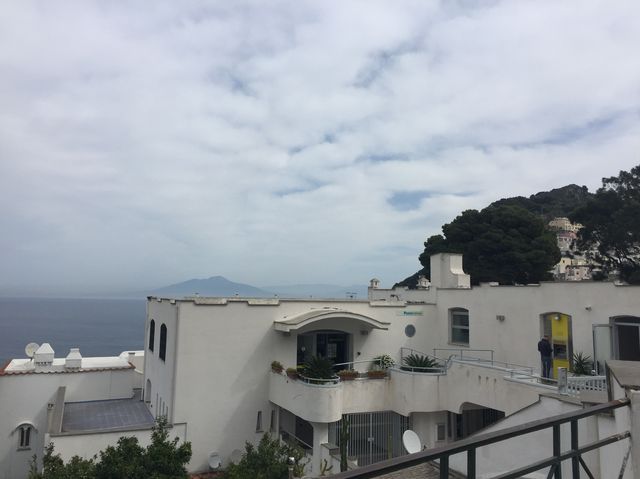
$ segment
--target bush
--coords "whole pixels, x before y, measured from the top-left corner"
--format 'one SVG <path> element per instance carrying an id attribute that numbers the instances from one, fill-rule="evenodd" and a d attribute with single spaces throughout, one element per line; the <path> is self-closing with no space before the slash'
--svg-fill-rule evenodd
<path id="1" fill-rule="evenodd" d="M 284 370 L 284 367 L 279 361 L 275 360 L 271 362 L 271 370 L 279 374 Z"/>
<path id="2" fill-rule="evenodd" d="M 273 439 L 266 433 L 261 439 L 257 447 L 249 442 L 245 443 L 245 452 L 238 464 L 230 464 L 223 475 L 223 479 L 286 479 L 288 475 L 288 457 L 294 457 L 294 477 L 302 477 L 306 463 L 303 463 L 304 453 L 299 447 L 280 443 L 277 439 Z"/>

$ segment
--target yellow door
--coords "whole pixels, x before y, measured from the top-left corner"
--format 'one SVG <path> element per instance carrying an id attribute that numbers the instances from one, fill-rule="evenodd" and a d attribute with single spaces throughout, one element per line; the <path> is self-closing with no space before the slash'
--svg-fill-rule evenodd
<path id="1" fill-rule="evenodd" d="M 558 368 L 563 367 L 569 369 L 570 364 L 569 351 L 569 316 L 562 314 L 553 314 L 551 320 L 551 329 L 552 333 L 551 342 L 553 350 L 553 377 L 557 379 L 557 372 Z"/>

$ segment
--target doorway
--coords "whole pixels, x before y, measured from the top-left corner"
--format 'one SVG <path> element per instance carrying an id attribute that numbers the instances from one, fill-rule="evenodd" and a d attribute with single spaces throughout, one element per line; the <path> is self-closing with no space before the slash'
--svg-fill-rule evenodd
<path id="1" fill-rule="evenodd" d="M 629 316 L 618 317 L 613 319 L 616 358 L 620 360 L 635 361 L 640 361 L 640 318 Z"/>
<path id="2" fill-rule="evenodd" d="M 557 374 L 558 368 L 565 368 L 569 371 L 572 365 L 572 357 L 573 353 L 572 344 L 572 337 L 571 316 L 558 312 L 544 314 L 542 317 L 542 334 L 549 337 L 553 353 L 552 374 L 553 378 L 557 378 Z"/>
<path id="3" fill-rule="evenodd" d="M 348 363 L 351 359 L 351 334 L 340 331 L 328 330 L 326 331 L 316 331 L 299 335 L 297 341 L 297 363 L 302 364 L 312 356 L 316 356 L 326 358 L 330 360 L 335 364 Z M 347 365 L 336 367 L 336 370 L 345 369 Z"/>

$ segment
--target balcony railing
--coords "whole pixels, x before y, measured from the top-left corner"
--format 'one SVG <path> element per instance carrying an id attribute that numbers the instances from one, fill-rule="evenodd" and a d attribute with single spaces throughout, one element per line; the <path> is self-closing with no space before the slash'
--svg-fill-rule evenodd
<path id="1" fill-rule="evenodd" d="M 572 479 L 580 479 L 581 466 L 589 477 L 593 477 L 582 457 L 585 453 L 630 437 L 630 432 L 626 431 L 606 437 L 582 446 L 578 445 L 578 420 L 584 418 L 611 411 L 630 404 L 629 399 L 620 399 L 603 404 L 531 422 L 456 442 L 446 446 L 380 462 L 351 471 L 341 473 L 331 476 L 335 479 L 362 479 L 375 478 L 383 474 L 391 473 L 436 460 L 440 461 L 440 479 L 449 479 L 449 458 L 454 454 L 467 453 L 467 479 L 476 479 L 476 452 L 478 448 L 541 430 L 552 429 L 552 456 L 509 472 L 492 477 L 496 479 L 515 479 L 536 471 L 550 468 L 548 477 L 561 478 L 561 463 L 570 459 L 572 466 Z M 570 449 L 563 452 L 561 448 L 560 426 L 566 423 L 570 424 Z"/>

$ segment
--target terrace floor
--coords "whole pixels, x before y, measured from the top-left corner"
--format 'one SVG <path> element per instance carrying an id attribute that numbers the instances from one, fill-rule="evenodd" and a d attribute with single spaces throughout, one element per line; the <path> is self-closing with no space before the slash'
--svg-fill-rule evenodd
<path id="1" fill-rule="evenodd" d="M 154 419 L 146 405 L 140 398 L 139 390 L 132 399 L 121 399 L 65 403 L 62 425 L 62 433 L 114 430 L 139 429 L 151 428 L 154 423 Z"/>

